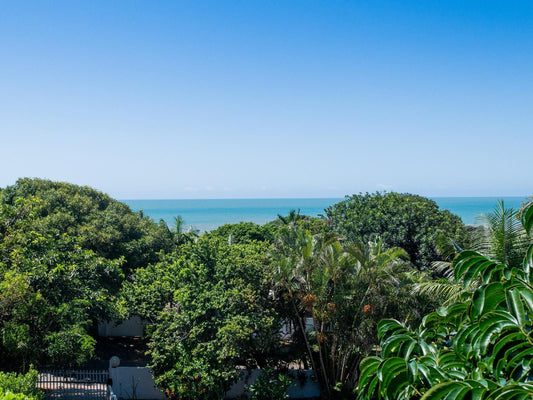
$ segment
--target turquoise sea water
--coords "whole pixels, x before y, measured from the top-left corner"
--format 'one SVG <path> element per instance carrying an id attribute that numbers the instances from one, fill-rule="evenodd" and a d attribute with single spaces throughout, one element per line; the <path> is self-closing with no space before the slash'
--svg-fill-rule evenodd
<path id="1" fill-rule="evenodd" d="M 287 215 L 291 209 L 300 210 L 301 214 L 315 216 L 324 213 L 324 209 L 342 200 L 338 198 L 303 198 L 301 199 L 236 199 L 182 200 L 121 200 L 135 211 L 143 210 L 144 214 L 156 221 L 163 220 L 172 226 L 175 217 L 179 215 L 183 218 L 186 227 L 194 227 L 202 232 L 211 230 L 228 223 L 237 223 L 243 221 L 262 224 L 276 219 L 278 214 Z M 522 202 L 527 201 L 528 197 L 439 197 L 434 199 L 441 209 L 446 209 L 460 216 L 465 224 L 477 224 L 479 215 L 490 213 L 497 204 L 498 199 L 502 199 L 507 207 L 519 208 Z"/>

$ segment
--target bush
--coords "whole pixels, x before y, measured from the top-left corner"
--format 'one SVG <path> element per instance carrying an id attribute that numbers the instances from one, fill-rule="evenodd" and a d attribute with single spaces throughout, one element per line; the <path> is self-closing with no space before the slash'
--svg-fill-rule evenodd
<path id="1" fill-rule="evenodd" d="M 44 399 L 44 394 L 42 390 L 37 388 L 36 386 L 38 382 L 38 371 L 30 367 L 29 373 L 23 374 L 0 372 L 0 400 L 16 400 L 29 399 L 40 400 Z"/>
<path id="2" fill-rule="evenodd" d="M 21 393 L 17 393 L 17 394 L 7 391 L 8 392 L 4 392 L 2 388 L 0 386 L 0 400 L 33 400 L 33 398 L 25 396 L 25 395 Z"/>
<path id="3" fill-rule="evenodd" d="M 285 375 L 268 368 L 266 368 L 256 381 L 256 382 L 249 387 L 249 392 L 250 390 L 252 400 L 281 400 L 290 398 L 287 391 L 291 384 L 291 379 Z"/>

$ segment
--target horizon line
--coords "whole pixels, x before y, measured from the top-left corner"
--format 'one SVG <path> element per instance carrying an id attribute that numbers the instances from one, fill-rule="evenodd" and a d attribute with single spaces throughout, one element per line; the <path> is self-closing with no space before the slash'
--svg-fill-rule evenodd
<path id="1" fill-rule="evenodd" d="M 329 200 L 327 199 L 335 200 L 348 198 L 357 195 L 365 193 L 358 193 L 360 194 L 347 195 L 339 197 L 237 197 L 203 198 L 114 198 L 118 201 L 150 201 L 154 200 L 163 201 L 190 200 L 196 201 L 201 200 L 300 200 L 304 199 L 309 200 Z M 523 198 L 525 199 L 533 197 L 533 195 L 490 195 L 476 196 L 454 195 L 444 195 L 432 196 L 420 195 L 412 193 L 404 193 L 396 192 L 402 194 L 411 194 L 431 199 L 440 198 L 512 198 Z M 367 192 L 370 194 L 374 194 L 376 192 Z"/>

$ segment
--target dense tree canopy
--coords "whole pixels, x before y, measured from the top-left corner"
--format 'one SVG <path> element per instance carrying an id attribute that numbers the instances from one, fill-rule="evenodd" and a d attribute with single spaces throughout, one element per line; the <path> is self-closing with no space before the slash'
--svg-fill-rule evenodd
<path id="1" fill-rule="evenodd" d="M 25 370 L 30 363 L 42 364 L 53 363 L 66 365 L 82 362 L 92 355 L 95 342 L 88 332 L 95 319 L 109 316 L 114 303 L 114 294 L 120 286 L 122 279 L 121 260 L 109 260 L 98 256 L 93 251 L 82 248 L 78 239 L 61 232 L 52 233 L 36 230 L 36 217 L 42 208 L 37 198 L 18 198 L 13 205 L 0 204 L 0 364 L 4 368 Z"/>
<path id="2" fill-rule="evenodd" d="M 154 322 L 149 328 L 149 343 L 152 360 L 152 367 L 160 385 L 166 390 L 169 397 L 186 398 L 219 398 L 223 392 L 240 374 L 239 365 L 250 368 L 269 364 L 269 356 L 279 345 L 279 320 L 270 302 L 268 287 L 265 283 L 265 264 L 269 245 L 263 241 L 244 244 L 228 244 L 226 239 L 202 237 L 195 243 L 187 243 L 174 254 L 167 256 L 161 263 L 136 271 L 133 277 L 134 281 L 126 285 L 125 292 L 130 309 Z"/>
<path id="3" fill-rule="evenodd" d="M 268 242 L 273 243 L 276 227 L 271 225 L 260 225 L 250 222 L 243 222 L 235 224 L 225 224 L 209 232 L 207 236 L 221 238 L 235 244 L 246 243 L 250 243 L 254 241 Z"/>
<path id="4" fill-rule="evenodd" d="M 96 190 L 65 183 L 26 178 L 0 191 L 0 363 L 5 369 L 24 370 L 31 364 L 77 365 L 92 356 L 95 344 L 93 328 L 98 320 L 110 318 L 116 314 L 116 295 L 125 277 L 132 269 L 145 266 L 159 259 L 158 252 L 169 252 L 174 248 L 173 235 L 164 223 L 158 225 L 148 218 L 132 212 L 129 207 Z"/>
<path id="5" fill-rule="evenodd" d="M 435 203 L 422 197 L 395 193 L 353 196 L 325 210 L 328 218 L 311 218 L 294 211 L 262 226 L 251 223 L 228 224 L 202 235 L 182 231 L 184 221 L 178 216 L 174 227 L 156 223 L 106 195 L 87 187 L 36 179 L 23 179 L 0 192 L 0 363 L 5 369 L 26 370 L 31 363 L 73 365 L 90 358 L 96 341 L 90 332 L 97 320 L 112 317 L 117 309 L 141 316 L 149 323 L 148 336 L 152 368 L 157 382 L 171 398 L 218 398 L 245 368 L 286 366 L 296 363 L 314 369 L 324 397 L 351 396 L 359 378 L 359 362 L 377 345 L 377 324 L 381 318 L 397 318 L 417 325 L 421 315 L 432 310 L 435 300 L 412 292 L 413 283 L 421 284 L 427 277 L 411 266 L 413 262 L 419 269 L 442 257 L 437 243 L 444 237 L 464 245 L 469 235 L 458 217 L 438 209 Z M 492 246 L 497 254 L 513 254 L 514 269 L 517 248 Z M 517 233 L 515 226 L 504 223 L 496 233 Z M 281 341 L 280 326 L 285 322 L 293 333 Z"/>
<path id="6" fill-rule="evenodd" d="M 455 241 L 464 247 L 468 247 L 469 239 L 468 231 L 457 216 L 445 210 L 440 210 L 435 202 L 426 198 L 412 194 L 384 193 L 354 195 L 326 209 L 326 214 L 329 219 L 334 230 L 344 236 L 347 240 L 355 242 L 360 240 L 365 242 L 374 240 L 378 235 L 386 247 L 401 247 L 409 254 L 412 263 L 419 268 L 428 268 L 431 262 L 443 258 L 439 253 L 438 244 L 439 240 L 448 239 Z"/>
<path id="7" fill-rule="evenodd" d="M 9 186 L 0 192 L 0 204 L 14 206 L 18 199 L 34 198 L 38 202 L 33 207 L 33 217 L 31 222 L 34 230 L 43 234 L 55 235 L 59 233 L 79 238 L 81 247 L 94 251 L 97 255 L 110 259 L 118 259 L 123 256 L 125 260 L 123 267 L 126 271 L 158 261 L 157 251 L 170 251 L 173 247 L 172 235 L 165 223 L 157 225 L 149 218 L 133 212 L 126 204 L 119 202 L 100 192 L 89 187 L 45 180 L 24 178 L 17 181 L 15 185 Z"/>

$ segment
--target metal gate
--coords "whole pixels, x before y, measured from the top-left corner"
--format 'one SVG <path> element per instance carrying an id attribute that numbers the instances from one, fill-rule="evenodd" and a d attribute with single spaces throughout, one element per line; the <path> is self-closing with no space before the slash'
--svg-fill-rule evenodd
<path id="1" fill-rule="evenodd" d="M 39 378 L 38 387 L 44 390 L 47 399 L 52 400 L 78 400 L 82 399 L 93 400 L 106 400 L 107 396 L 107 383 L 109 376 L 109 370 L 39 370 Z"/>

